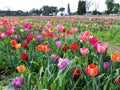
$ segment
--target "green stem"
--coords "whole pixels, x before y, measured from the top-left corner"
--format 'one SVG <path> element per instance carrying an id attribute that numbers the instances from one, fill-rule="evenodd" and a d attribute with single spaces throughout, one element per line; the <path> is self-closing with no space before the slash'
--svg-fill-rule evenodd
<path id="1" fill-rule="evenodd" d="M 92 85 L 93 83 L 93 90 L 97 90 L 95 88 L 95 82 L 94 77 L 92 77 L 93 81 Z"/>
<path id="2" fill-rule="evenodd" d="M 103 55 L 101 53 L 99 63 L 99 70 L 101 74 L 103 71 L 103 64 L 102 66 L 103 62 Z"/>

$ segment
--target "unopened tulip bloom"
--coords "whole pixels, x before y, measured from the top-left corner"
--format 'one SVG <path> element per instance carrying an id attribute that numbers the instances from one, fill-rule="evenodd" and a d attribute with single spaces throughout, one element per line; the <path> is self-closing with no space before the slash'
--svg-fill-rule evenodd
<path id="1" fill-rule="evenodd" d="M 57 56 L 53 54 L 52 54 L 51 58 L 54 63 L 57 59 Z"/>
<path id="2" fill-rule="evenodd" d="M 110 62 L 104 62 L 103 64 L 103 68 L 106 69 L 110 68 Z"/>

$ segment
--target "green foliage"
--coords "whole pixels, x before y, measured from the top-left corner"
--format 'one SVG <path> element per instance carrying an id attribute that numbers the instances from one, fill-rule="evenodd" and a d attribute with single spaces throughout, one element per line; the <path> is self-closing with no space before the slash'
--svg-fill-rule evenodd
<path id="1" fill-rule="evenodd" d="M 86 2 L 84 1 L 79 0 L 78 5 L 78 12 L 77 10 L 78 14 L 78 15 L 82 15 L 86 13 Z"/>
<path id="2" fill-rule="evenodd" d="M 68 4 L 68 9 L 67 7 L 69 15 L 71 14 L 70 9 L 70 4 Z"/>

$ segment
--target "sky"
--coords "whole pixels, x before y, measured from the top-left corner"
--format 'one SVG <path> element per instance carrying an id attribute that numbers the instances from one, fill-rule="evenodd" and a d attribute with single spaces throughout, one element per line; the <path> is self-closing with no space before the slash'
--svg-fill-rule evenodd
<path id="1" fill-rule="evenodd" d="M 63 7 L 65 7 L 66 11 L 67 9 L 68 2 L 70 5 L 71 12 L 73 12 L 77 11 L 78 3 L 79 0 L 0 0 L 0 10 L 7 10 L 7 6 L 10 10 L 20 10 L 27 11 L 32 10 L 32 8 L 40 9 L 41 7 L 45 5 L 52 6 L 57 6 L 58 8 Z M 98 6 L 98 10 L 101 11 L 105 11 L 106 9 L 105 0 L 91 0 L 89 1 L 95 2 Z M 90 10 L 94 10 L 95 4 L 93 4 L 90 8 Z M 115 0 L 115 2 L 120 3 L 120 0 Z"/>

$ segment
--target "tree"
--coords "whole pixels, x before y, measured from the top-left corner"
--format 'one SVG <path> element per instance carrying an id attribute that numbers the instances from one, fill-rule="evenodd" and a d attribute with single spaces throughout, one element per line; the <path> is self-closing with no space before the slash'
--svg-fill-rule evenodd
<path id="1" fill-rule="evenodd" d="M 69 16 L 71 14 L 70 11 L 70 4 L 68 4 L 68 10 Z"/>
<path id="2" fill-rule="evenodd" d="M 62 7 L 58 10 L 61 11 L 63 12 L 65 9 L 66 8 Z"/>
<path id="3" fill-rule="evenodd" d="M 93 15 L 99 14 L 99 11 L 97 11 L 98 7 L 99 7 L 99 3 L 97 2 L 94 3 L 94 8 Z"/>
<path id="4" fill-rule="evenodd" d="M 119 3 L 114 3 L 114 8 L 112 10 L 113 13 L 118 13 L 120 7 Z"/>
<path id="5" fill-rule="evenodd" d="M 106 2 L 105 2 L 107 6 L 107 9 L 108 13 L 112 13 L 112 9 L 114 8 L 114 0 L 106 0 Z"/>
<path id="6" fill-rule="evenodd" d="M 88 12 L 90 7 L 93 5 L 94 1 L 90 0 L 85 0 L 86 2 L 86 11 Z"/>
<path id="7" fill-rule="evenodd" d="M 78 5 L 78 15 L 81 15 L 86 13 L 86 2 L 84 1 L 79 0 Z"/>

